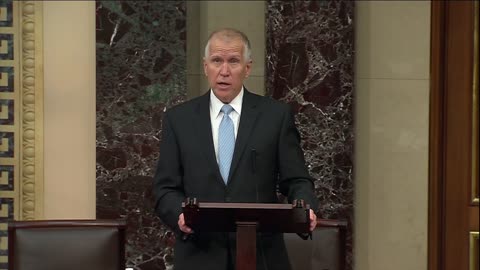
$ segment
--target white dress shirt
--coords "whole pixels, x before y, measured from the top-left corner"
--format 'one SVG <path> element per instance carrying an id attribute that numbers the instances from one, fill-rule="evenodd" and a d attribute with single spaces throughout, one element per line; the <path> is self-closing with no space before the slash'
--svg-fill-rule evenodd
<path id="1" fill-rule="evenodd" d="M 213 140 L 216 158 L 218 164 L 218 136 L 219 126 L 222 119 L 224 113 L 220 111 L 223 105 L 226 105 L 216 97 L 212 90 L 210 90 L 210 115 L 212 131 Z M 232 120 L 234 125 L 235 140 L 237 136 L 242 106 L 244 90 L 243 85 L 242 88 L 238 95 L 229 103 L 234 109 L 229 115 Z"/>

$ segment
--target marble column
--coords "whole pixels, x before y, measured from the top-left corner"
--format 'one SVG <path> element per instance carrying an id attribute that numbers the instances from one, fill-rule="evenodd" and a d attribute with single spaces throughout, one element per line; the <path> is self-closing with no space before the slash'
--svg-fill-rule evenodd
<path id="1" fill-rule="evenodd" d="M 160 269 L 171 269 L 174 238 L 172 234 L 160 221 L 154 212 L 152 188 L 152 178 L 158 157 L 158 148 L 161 137 L 162 116 L 165 109 L 186 100 L 186 1 L 96 1 L 96 53 L 97 121 L 96 125 L 97 139 L 97 218 L 125 218 L 128 224 L 126 252 L 126 265 L 137 270 Z"/>
<path id="2" fill-rule="evenodd" d="M 354 2 L 348 1 L 277 1 L 267 0 L 267 56 L 266 73 L 267 83 L 266 88 L 267 95 L 290 104 L 296 114 L 296 123 L 302 138 L 302 145 L 311 175 L 315 178 L 315 190 L 320 202 L 319 214 L 321 218 L 344 219 L 349 222 L 347 241 L 347 269 L 352 269 L 352 236 L 351 229 L 353 225 L 353 149 L 354 145 L 353 122 L 353 91 L 354 29 L 353 24 Z"/>

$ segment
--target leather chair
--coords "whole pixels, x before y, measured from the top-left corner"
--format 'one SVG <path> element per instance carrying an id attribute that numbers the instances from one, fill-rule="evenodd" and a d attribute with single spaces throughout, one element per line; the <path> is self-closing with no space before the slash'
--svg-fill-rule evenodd
<path id="1" fill-rule="evenodd" d="M 125 269 L 125 238 L 126 222 L 122 220 L 40 220 L 36 221 L 11 221 L 8 225 L 8 270 L 116 270 Z"/>
<path id="2" fill-rule="evenodd" d="M 318 219 L 316 228 L 312 233 L 312 239 L 304 240 L 294 233 L 284 233 L 284 238 L 291 265 L 293 270 L 341 270 L 345 269 L 345 251 L 346 247 L 345 236 L 347 225 L 346 221 L 322 219 Z"/>

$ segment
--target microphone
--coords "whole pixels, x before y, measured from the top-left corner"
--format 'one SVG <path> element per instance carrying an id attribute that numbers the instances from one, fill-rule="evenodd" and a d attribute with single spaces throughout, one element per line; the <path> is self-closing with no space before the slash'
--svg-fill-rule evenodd
<path id="1" fill-rule="evenodd" d="M 255 176 L 256 172 L 256 149 L 252 148 L 251 151 L 252 167 L 252 171 Z"/>
<path id="2" fill-rule="evenodd" d="M 256 174 L 256 155 L 257 157 L 256 149 L 252 148 L 251 151 L 251 166 L 252 172 L 255 177 Z M 255 191 L 256 201 L 254 202 L 258 203 L 259 201 L 258 187 L 258 183 L 256 179 L 254 177 L 255 181 Z"/>

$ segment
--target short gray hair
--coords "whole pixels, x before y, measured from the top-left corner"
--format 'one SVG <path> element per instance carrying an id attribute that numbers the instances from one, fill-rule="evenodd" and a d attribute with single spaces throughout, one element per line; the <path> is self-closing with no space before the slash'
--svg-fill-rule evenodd
<path id="1" fill-rule="evenodd" d="M 210 43 L 213 38 L 218 38 L 229 39 L 240 38 L 244 45 L 244 53 L 243 51 L 244 60 L 247 61 L 251 60 L 251 47 L 250 42 L 247 36 L 242 32 L 236 29 L 230 28 L 223 28 L 215 31 L 211 33 L 208 39 L 207 43 L 205 47 L 204 57 L 207 58 L 209 55 L 209 51 Z"/>

